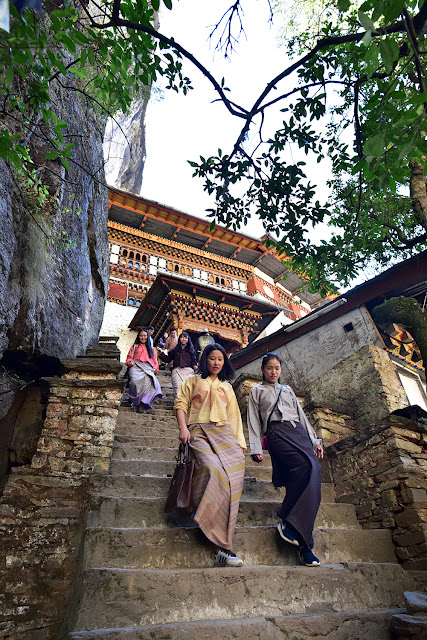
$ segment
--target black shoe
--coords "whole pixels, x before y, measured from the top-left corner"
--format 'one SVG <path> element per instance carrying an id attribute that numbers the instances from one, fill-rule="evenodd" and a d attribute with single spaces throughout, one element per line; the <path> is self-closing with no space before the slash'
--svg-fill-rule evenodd
<path id="1" fill-rule="evenodd" d="M 282 539 L 294 546 L 300 547 L 300 544 L 297 535 L 296 531 L 288 524 L 284 524 L 281 520 L 277 525 L 277 530 Z"/>
<path id="2" fill-rule="evenodd" d="M 215 552 L 214 565 L 215 566 L 239 567 L 243 566 L 243 561 L 239 558 L 232 551 L 220 548 Z"/>
<path id="3" fill-rule="evenodd" d="M 300 554 L 299 554 L 301 562 L 306 566 L 311 567 L 319 566 L 320 565 L 320 561 L 319 560 L 314 554 L 311 550 L 306 547 L 302 549 L 301 548 Z"/>

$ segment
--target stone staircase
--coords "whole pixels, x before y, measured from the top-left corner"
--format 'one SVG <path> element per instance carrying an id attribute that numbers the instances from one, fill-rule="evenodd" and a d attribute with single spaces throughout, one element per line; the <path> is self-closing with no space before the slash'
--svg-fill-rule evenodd
<path id="1" fill-rule="evenodd" d="M 84 556 L 84 573 L 72 639 L 138 640 L 232 638 L 267 640 L 304 640 L 309 638 L 379 640 L 389 638 L 388 619 L 404 607 L 403 591 L 419 589 L 419 575 L 404 571 L 396 562 L 392 541 L 387 530 L 360 529 L 353 505 L 336 503 L 326 461 L 323 467 L 322 502 L 316 522 L 315 549 L 323 564 L 318 569 L 300 566 L 295 550 L 280 539 L 275 530 L 277 504 L 282 498 L 282 490 L 277 490 L 270 484 L 271 470 L 267 456 L 262 465 L 255 465 L 247 455 L 246 476 L 233 547 L 246 562 L 241 569 L 213 568 L 213 550 L 190 520 L 174 525 L 167 521 L 163 508 L 175 462 L 178 444 L 170 377 L 160 372 L 159 377 L 164 396 L 150 415 L 137 415 L 124 406 L 120 409 L 110 474 L 100 480 L 92 497 L 88 516 Z"/>

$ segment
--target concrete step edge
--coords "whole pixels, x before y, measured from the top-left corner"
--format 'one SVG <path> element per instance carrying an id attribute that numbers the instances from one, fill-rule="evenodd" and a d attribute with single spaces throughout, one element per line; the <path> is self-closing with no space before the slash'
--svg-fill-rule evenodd
<path id="1" fill-rule="evenodd" d="M 171 638 L 175 636 L 175 632 L 184 632 L 178 637 L 183 638 L 190 632 L 196 629 L 218 631 L 221 626 L 228 628 L 235 625 L 244 629 L 260 624 L 262 629 L 266 621 L 270 621 L 277 625 L 288 622 L 295 623 L 302 621 L 306 624 L 308 620 L 315 625 L 326 616 L 335 621 L 335 626 L 341 626 L 340 623 L 346 622 L 351 618 L 358 620 L 362 618 L 370 618 L 374 619 L 380 617 L 388 618 L 394 615 L 405 613 L 407 609 L 397 608 L 371 610 L 360 610 L 344 612 L 319 611 L 314 613 L 292 614 L 286 616 L 239 618 L 206 620 L 149 625 L 129 627 L 122 627 L 71 632 L 69 636 L 70 640 L 100 639 L 104 638 L 108 640 L 109 636 L 119 633 L 127 635 L 142 632 L 154 634 L 146 637 L 157 637 L 155 632 L 161 632 L 166 637 Z M 249 637 L 246 631 L 245 638 Z M 195 636 L 188 636 L 195 639 Z"/>

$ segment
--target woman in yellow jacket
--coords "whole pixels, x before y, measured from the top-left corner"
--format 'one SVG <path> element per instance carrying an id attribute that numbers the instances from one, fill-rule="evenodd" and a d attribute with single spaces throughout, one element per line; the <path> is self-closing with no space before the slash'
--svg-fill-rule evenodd
<path id="1" fill-rule="evenodd" d="M 243 485 L 245 460 L 244 453 L 246 446 L 239 407 L 233 390 L 229 381 L 234 377 L 234 371 L 222 346 L 214 343 L 206 347 L 202 355 L 199 366 L 199 375 L 188 378 L 181 384 L 175 404 L 177 418 L 179 429 L 179 439 L 181 443 L 189 443 L 196 461 L 195 471 L 193 477 L 193 498 L 195 507 L 194 520 L 209 540 L 217 546 L 214 562 L 215 566 L 243 566 L 243 561 L 232 552 L 232 543 Z"/>

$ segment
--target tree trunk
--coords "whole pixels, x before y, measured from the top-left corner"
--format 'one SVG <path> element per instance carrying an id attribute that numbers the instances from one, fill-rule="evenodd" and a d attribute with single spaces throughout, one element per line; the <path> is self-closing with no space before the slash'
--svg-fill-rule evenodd
<path id="1" fill-rule="evenodd" d="M 426 180 L 424 174 L 424 167 L 419 163 L 414 161 L 410 163 L 411 174 L 410 183 L 410 197 L 412 198 L 414 210 L 418 215 L 420 222 L 427 232 L 427 197 Z"/>

